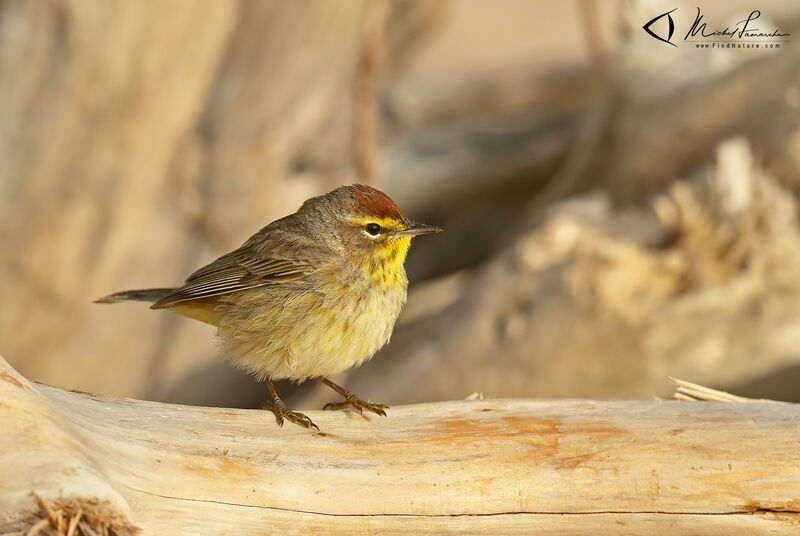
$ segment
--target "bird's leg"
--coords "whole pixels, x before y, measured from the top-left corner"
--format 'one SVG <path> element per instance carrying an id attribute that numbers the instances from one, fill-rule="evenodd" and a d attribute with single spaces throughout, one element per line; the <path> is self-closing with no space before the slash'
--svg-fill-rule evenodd
<path id="1" fill-rule="evenodd" d="M 354 409 L 360 413 L 365 409 L 381 416 L 386 416 L 385 410 L 390 408 L 387 405 L 365 401 L 359 398 L 352 392 L 336 384 L 324 377 L 319 377 L 317 379 L 343 396 L 345 400 L 339 403 L 328 403 L 322 408 L 325 410 L 336 410 L 350 408 Z"/>
<path id="2" fill-rule="evenodd" d="M 269 377 L 267 377 L 266 382 L 274 402 L 268 403 L 267 408 L 271 410 L 275 414 L 278 425 L 282 427 L 285 419 L 309 429 L 313 428 L 319 431 L 319 428 L 305 415 L 301 413 L 289 410 L 285 404 L 277 394 Z"/>

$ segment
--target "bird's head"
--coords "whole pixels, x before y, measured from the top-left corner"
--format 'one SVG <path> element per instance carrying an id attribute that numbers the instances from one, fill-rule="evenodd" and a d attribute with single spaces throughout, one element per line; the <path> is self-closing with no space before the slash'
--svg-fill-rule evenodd
<path id="1" fill-rule="evenodd" d="M 334 231 L 342 253 L 363 265 L 387 265 L 402 266 L 412 238 L 418 235 L 440 232 L 440 228 L 434 226 L 412 222 L 405 217 L 395 202 L 387 194 L 366 185 L 356 184 L 338 188 L 327 194 L 310 200 L 316 204 L 324 205 L 326 210 L 336 221 Z"/>

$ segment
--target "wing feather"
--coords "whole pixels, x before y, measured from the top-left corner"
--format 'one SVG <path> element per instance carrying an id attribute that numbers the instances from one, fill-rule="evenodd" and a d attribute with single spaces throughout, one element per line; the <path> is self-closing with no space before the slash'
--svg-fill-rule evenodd
<path id="1" fill-rule="evenodd" d="M 269 243 L 258 243 L 251 239 L 240 248 L 221 257 L 191 274 L 183 285 L 175 289 L 169 294 L 152 305 L 154 309 L 170 307 L 182 302 L 211 297 L 269 285 L 285 283 L 302 279 L 315 270 L 315 264 L 310 259 L 309 251 L 317 248 L 310 244 L 305 248 L 295 246 L 289 251 L 286 246 L 280 247 L 287 241 L 279 242 L 271 249 Z M 297 251 L 304 251 L 306 255 L 298 254 Z"/>

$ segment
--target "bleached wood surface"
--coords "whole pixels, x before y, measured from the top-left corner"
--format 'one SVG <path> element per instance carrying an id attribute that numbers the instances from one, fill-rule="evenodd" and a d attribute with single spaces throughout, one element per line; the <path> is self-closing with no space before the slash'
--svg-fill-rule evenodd
<path id="1" fill-rule="evenodd" d="M 268 411 L 189 407 L 71 392 L 28 382 L 0 359 L 0 533 L 27 530 L 42 515 L 31 492 L 35 491 L 50 505 L 67 509 L 83 506 L 116 527 L 138 526 L 144 534 L 525 534 L 797 534 L 800 529 L 800 405 L 658 401 L 486 400 L 449 402 L 392 408 L 387 419 L 346 413 L 308 412 L 324 433 L 313 433 L 296 426 L 278 427 Z"/>

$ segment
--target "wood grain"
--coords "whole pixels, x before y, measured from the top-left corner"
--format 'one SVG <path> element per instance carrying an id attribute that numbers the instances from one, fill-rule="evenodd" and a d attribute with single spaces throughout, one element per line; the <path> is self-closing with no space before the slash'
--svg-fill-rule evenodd
<path id="1" fill-rule="evenodd" d="M 800 405 L 774 404 L 651 401 L 534 400 L 484 400 L 435 403 L 392 408 L 387 419 L 346 413 L 310 412 L 322 434 L 291 426 L 279 428 L 270 412 L 181 406 L 73 392 L 30 383 L 0 359 L 0 502 L 0 532 L 27 529 L 36 517 L 35 491 L 51 504 L 99 501 L 121 526 L 139 526 L 144 534 L 263 534 L 266 529 L 277 534 L 414 534 L 519 533 L 545 530 L 547 534 L 678 534 L 797 534 L 800 521 Z"/>

